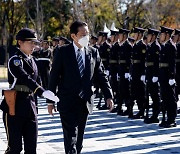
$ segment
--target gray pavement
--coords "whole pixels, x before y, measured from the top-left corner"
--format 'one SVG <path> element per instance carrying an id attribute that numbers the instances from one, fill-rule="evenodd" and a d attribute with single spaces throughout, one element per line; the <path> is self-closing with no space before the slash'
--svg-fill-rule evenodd
<path id="1" fill-rule="evenodd" d="M 94 108 L 94 113 L 91 115 L 89 115 L 89 119 L 87 123 L 84 139 L 84 147 L 82 151 L 83 154 L 143 154 L 147 153 L 154 154 L 175 154 L 180 153 L 180 115 L 177 116 L 177 122 L 178 126 L 174 128 L 170 128 L 166 129 L 158 127 L 158 124 L 152 124 L 148 125 L 143 123 L 143 120 L 132 120 L 125 117 L 118 116 L 115 114 L 109 113 L 106 111 L 100 111 Z M 63 136 L 62 129 L 58 113 L 55 114 L 54 117 L 49 116 L 47 112 L 47 106 L 44 99 L 38 98 L 39 104 L 38 127 L 38 137 L 37 154 L 64 154 L 63 140 Z M 5 131 L 2 121 L 2 117 L 0 116 L 0 154 L 4 154 L 3 153 L 7 146 L 7 143 Z M 0 89 L 7 87 L 7 82 L 0 82 Z M 98 99 L 95 99 L 95 105 L 98 101 Z M 134 107 L 135 111 L 137 111 L 137 106 Z M 0 115 L 3 113 L 0 110 Z"/>

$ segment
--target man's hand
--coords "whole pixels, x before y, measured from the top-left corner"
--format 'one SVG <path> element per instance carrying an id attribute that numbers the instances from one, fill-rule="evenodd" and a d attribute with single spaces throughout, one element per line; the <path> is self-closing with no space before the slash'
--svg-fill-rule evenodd
<path id="1" fill-rule="evenodd" d="M 107 107 L 111 108 L 109 110 L 110 113 L 112 111 L 114 107 L 114 103 L 112 99 L 110 98 L 108 99 L 107 99 L 106 103 L 107 101 Z"/>
<path id="2" fill-rule="evenodd" d="M 56 111 L 56 109 L 54 104 L 48 104 L 48 113 L 53 116 L 54 116 L 53 111 L 53 109 L 55 113 Z"/>

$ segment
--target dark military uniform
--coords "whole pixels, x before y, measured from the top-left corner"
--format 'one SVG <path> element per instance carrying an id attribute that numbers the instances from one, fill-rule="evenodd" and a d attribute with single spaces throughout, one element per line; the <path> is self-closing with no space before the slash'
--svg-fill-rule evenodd
<path id="1" fill-rule="evenodd" d="M 42 49 L 40 53 L 40 57 L 37 59 L 38 63 L 38 67 L 40 76 L 41 78 L 42 84 L 45 89 L 47 89 L 48 85 L 49 75 L 51 64 L 51 52 L 48 48 L 47 50 Z"/>
<path id="2" fill-rule="evenodd" d="M 178 41 L 177 39 L 178 42 L 176 44 L 177 51 L 176 56 L 176 86 L 177 84 L 176 89 L 177 100 L 179 100 L 178 96 L 180 93 L 180 39 L 179 41 L 180 37 L 180 30 L 179 29 L 175 29 L 175 31 L 174 35 L 178 35 Z M 178 110 L 178 114 L 180 111 L 180 110 Z"/>
<path id="3" fill-rule="evenodd" d="M 158 123 L 159 122 L 158 118 L 157 120 L 160 109 L 160 98 L 159 87 L 158 82 L 154 82 L 152 81 L 153 77 L 158 77 L 159 73 L 159 53 L 161 49 L 160 45 L 156 39 L 155 41 L 150 44 L 147 45 L 146 56 L 146 60 L 145 64 L 146 68 L 145 67 L 146 85 L 146 99 L 148 99 L 146 106 L 146 111 L 147 109 L 145 123 L 150 123 L 154 122 Z M 148 118 L 149 102 L 149 93 L 151 97 L 153 102 L 152 107 L 152 117 L 150 118 Z M 148 34 L 152 34 L 157 36 L 159 32 L 160 31 L 156 31 L 153 29 L 148 29 Z"/>
<path id="4" fill-rule="evenodd" d="M 145 104 L 145 86 L 143 82 L 141 80 L 141 76 L 145 74 L 145 63 L 146 45 L 142 40 L 139 40 L 139 41 L 135 43 L 132 50 L 131 59 L 132 59 L 131 64 L 130 72 L 132 80 L 131 81 L 131 111 L 134 105 L 134 100 L 136 100 L 138 107 L 139 111 L 137 115 L 134 116 L 134 118 L 140 118 L 144 116 Z M 130 117 L 132 117 L 132 113 L 131 112 Z M 138 29 L 137 27 L 137 31 L 139 31 L 139 27 Z M 143 29 L 142 29 L 143 32 L 145 30 Z M 140 30 L 141 32 L 141 28 Z"/>
<path id="5" fill-rule="evenodd" d="M 125 114 L 129 114 L 130 108 L 129 103 L 130 95 L 129 86 L 129 82 L 128 78 L 125 78 L 125 73 L 129 73 L 130 64 L 130 60 L 132 49 L 132 47 L 128 40 L 127 40 L 122 44 L 117 46 L 118 56 L 118 73 L 120 78 L 119 81 L 118 90 L 119 88 L 118 100 L 119 106 L 118 113 L 119 115 L 123 115 L 122 108 L 122 104 L 125 103 L 127 107 L 127 113 Z"/>
<path id="6" fill-rule="evenodd" d="M 9 73 L 8 80 L 11 88 L 16 89 L 17 93 L 15 105 L 15 115 L 9 115 L 9 109 L 4 98 L 1 104 L 1 108 L 3 111 L 3 119 L 6 130 L 8 142 L 8 147 L 6 151 L 7 154 L 19 154 L 22 150 L 22 136 L 24 140 L 24 149 L 25 153 L 30 154 L 36 154 L 37 136 L 37 118 L 36 107 L 34 98 L 34 94 L 41 96 L 44 90 L 37 82 L 38 78 L 38 74 L 37 67 L 32 57 L 27 57 L 24 53 L 17 49 L 17 53 L 9 59 L 8 65 L 8 69 Z M 34 41 L 34 34 L 32 30 L 26 28 L 22 30 L 17 34 L 17 40 L 21 39 L 20 36 L 25 37 L 24 41 L 27 36 L 29 41 L 32 36 Z"/>
<path id="7" fill-rule="evenodd" d="M 111 46 L 109 43 L 108 44 L 106 40 L 102 45 L 100 45 L 99 49 L 99 53 L 102 60 L 102 62 L 104 66 L 105 70 L 109 70 L 109 58 L 110 54 Z"/>
<path id="8" fill-rule="evenodd" d="M 118 104 L 117 100 L 118 88 L 118 81 L 117 77 L 118 73 L 118 53 L 117 49 L 118 43 L 117 41 L 114 45 L 113 44 L 110 52 L 109 67 L 110 65 L 110 73 L 111 79 L 110 77 L 110 82 L 114 96 L 115 101 L 113 102 L 116 104 Z M 117 110 L 115 107 L 112 112 L 117 112 Z"/>
<path id="9" fill-rule="evenodd" d="M 175 79 L 175 75 L 176 67 L 175 63 L 176 55 L 176 49 L 175 44 L 171 41 L 173 40 L 169 40 L 165 43 L 161 44 L 161 48 L 159 62 L 159 76 L 160 88 L 161 98 L 163 102 L 163 112 L 166 113 L 167 111 L 167 120 L 166 122 L 164 118 L 161 123 L 160 126 L 167 127 L 171 127 L 171 125 L 172 123 L 174 127 L 175 125 L 176 127 L 175 120 L 177 113 L 177 102 L 175 92 L 175 83 L 174 85 L 170 85 L 169 82 L 170 79 Z M 161 27 L 161 33 L 169 33 L 171 34 L 173 30 L 165 27 Z"/>

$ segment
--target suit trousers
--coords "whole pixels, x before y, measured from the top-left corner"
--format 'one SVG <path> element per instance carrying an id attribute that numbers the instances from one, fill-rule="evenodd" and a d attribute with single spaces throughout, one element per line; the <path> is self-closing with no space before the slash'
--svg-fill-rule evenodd
<path id="1" fill-rule="evenodd" d="M 6 129 L 7 138 L 8 142 L 8 147 L 5 153 L 6 154 L 20 154 L 20 153 L 22 150 L 22 138 L 23 136 L 24 144 L 24 148 L 25 154 L 36 154 L 37 138 L 37 120 L 36 120 L 33 118 L 20 117 L 15 115 L 16 116 L 11 116 L 8 114 L 4 112 L 3 113 L 3 119 L 4 125 Z"/>
<path id="2" fill-rule="evenodd" d="M 80 98 L 81 97 L 77 97 L 72 100 L 76 102 L 71 103 L 73 104 L 73 105 L 69 107 L 69 109 L 64 112 L 62 111 L 60 111 L 60 116 L 63 130 L 64 136 L 64 141 L 65 153 L 68 154 L 78 154 L 81 152 L 83 139 L 85 127 L 86 125 L 88 115 L 88 111 L 86 105 L 86 101 Z"/>

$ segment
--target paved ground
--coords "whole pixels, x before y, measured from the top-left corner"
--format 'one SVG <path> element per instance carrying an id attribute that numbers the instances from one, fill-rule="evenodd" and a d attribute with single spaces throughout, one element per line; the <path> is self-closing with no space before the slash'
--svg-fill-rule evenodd
<path id="1" fill-rule="evenodd" d="M 175 154 L 180 153 L 180 115 L 178 115 L 177 120 L 178 127 L 166 129 L 159 128 L 157 124 L 152 124 L 150 125 L 144 124 L 142 120 L 131 120 L 126 117 L 115 116 L 116 114 L 109 113 L 105 111 L 99 111 L 95 109 L 94 114 L 89 116 L 89 119 L 87 124 L 84 142 L 84 147 L 82 153 L 87 154 L 143 154 L 147 153 L 154 154 Z M 39 99 L 39 113 L 38 117 L 39 127 L 37 154 L 64 154 L 63 145 L 63 137 L 61 125 L 58 113 L 56 113 L 54 117 L 49 116 L 47 113 L 45 101 L 44 99 Z M 0 119 L 0 154 L 3 154 L 3 152 L 6 148 L 6 137 L 1 116 Z M 6 82 L 0 82 L 0 88 L 8 86 Z M 95 102 L 99 101 L 96 98 Z M 135 111 L 137 108 L 135 105 Z M 2 113 L 0 110 L 0 116 Z"/>

